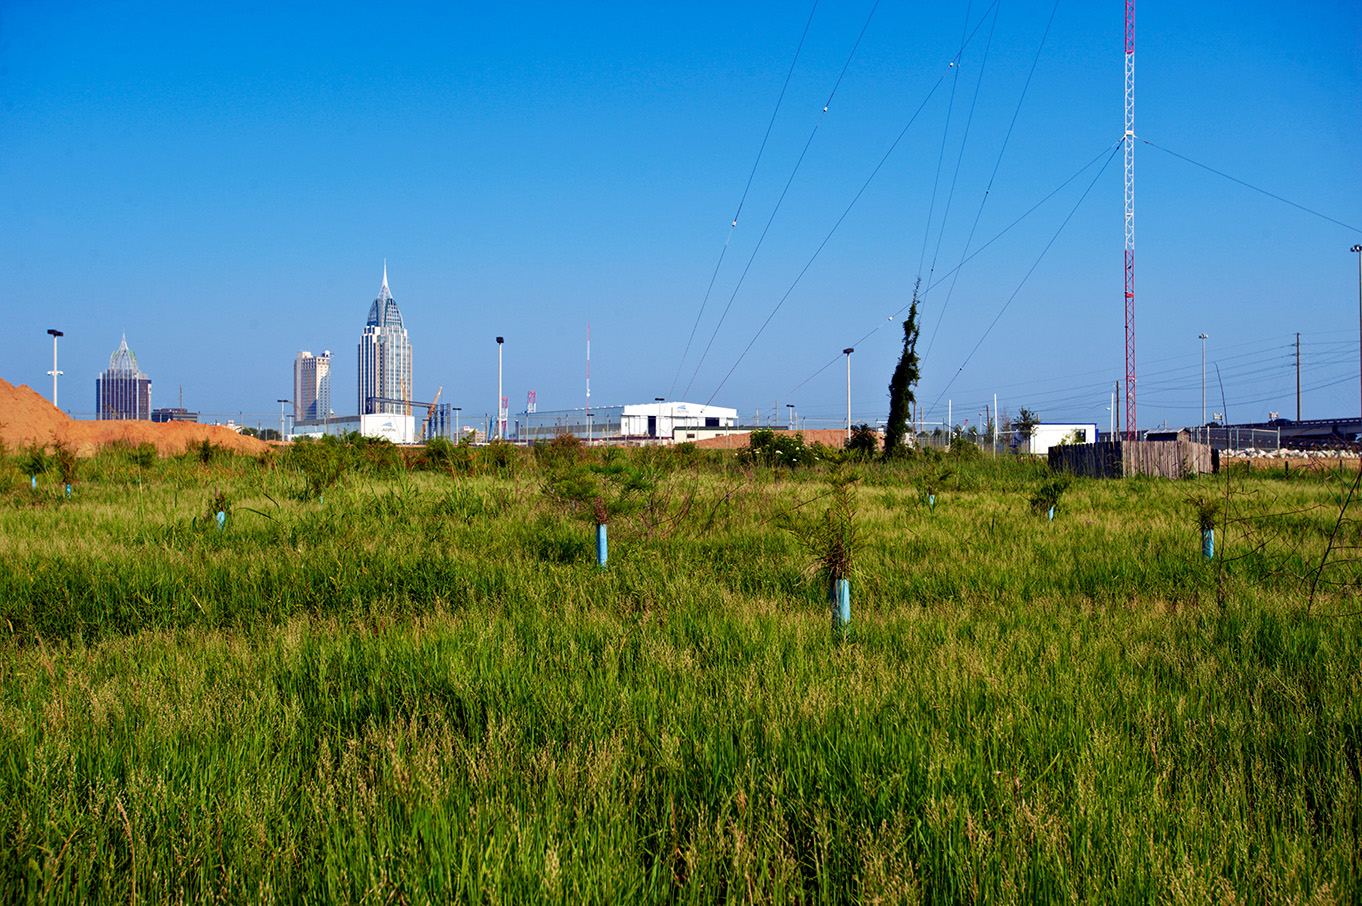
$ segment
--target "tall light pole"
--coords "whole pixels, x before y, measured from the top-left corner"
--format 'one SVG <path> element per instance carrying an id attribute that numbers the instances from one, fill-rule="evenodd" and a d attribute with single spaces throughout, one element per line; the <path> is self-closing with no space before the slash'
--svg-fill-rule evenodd
<path id="1" fill-rule="evenodd" d="M 796 430 L 796 423 L 794 409 L 794 404 L 786 404 L 786 407 L 789 411 L 789 426 L 790 430 Z"/>
<path id="2" fill-rule="evenodd" d="M 58 375 L 63 373 L 57 369 L 57 338 L 64 336 L 64 332 L 56 329 L 48 329 L 47 333 L 52 336 L 53 348 L 53 368 L 49 373 L 53 379 L 52 402 L 54 408 L 58 407 Z"/>
<path id="3" fill-rule="evenodd" d="M 1362 363 L 1362 244 L 1356 244 L 1349 250 L 1358 254 L 1359 266 L 1359 347 L 1360 363 Z M 1362 387 L 1362 370 L 1360 370 L 1360 387 Z"/>
<path id="4" fill-rule="evenodd" d="M 455 414 L 455 430 L 454 437 L 456 444 L 462 439 L 459 430 L 459 414 L 461 410 L 461 407 L 452 407 L 452 409 Z"/>
<path id="5" fill-rule="evenodd" d="M 843 350 L 843 353 L 846 357 L 847 383 L 847 414 L 846 437 L 849 442 L 851 435 L 851 379 L 850 356 L 854 351 L 853 347 L 848 347 Z"/>
<path id="6" fill-rule="evenodd" d="M 276 400 L 281 405 L 280 428 L 280 438 L 281 442 L 287 439 L 285 428 L 286 423 L 285 410 L 285 405 L 291 403 L 291 400 L 281 398 Z"/>
<path id="7" fill-rule="evenodd" d="M 503 436 L 502 415 L 502 398 L 503 394 L 502 379 L 502 346 L 505 339 L 501 336 L 497 336 L 496 341 L 498 345 L 498 386 L 496 435 L 499 439 Z"/>
<path id="8" fill-rule="evenodd" d="M 1202 363 L 1202 402 L 1201 429 L 1204 429 L 1206 425 L 1206 404 L 1205 400 L 1206 396 L 1205 385 L 1206 378 L 1205 357 L 1205 343 L 1208 337 L 1206 333 L 1202 333 L 1198 336 L 1201 341 Z"/>

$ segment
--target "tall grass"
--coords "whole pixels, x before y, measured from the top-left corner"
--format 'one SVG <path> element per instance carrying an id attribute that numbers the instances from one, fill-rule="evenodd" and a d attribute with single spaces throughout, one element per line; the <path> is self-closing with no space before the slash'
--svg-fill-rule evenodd
<path id="1" fill-rule="evenodd" d="M 10 488 L 0 509 L 0 616 L 8 633 L 0 673 L 0 897 L 7 901 L 843 901 L 1356 902 L 1362 827 L 1362 626 L 1340 591 L 1321 615 L 1306 613 L 1298 576 L 1322 555 L 1343 494 L 1337 478 L 1245 478 L 1234 487 L 1223 574 L 1201 560 L 1194 495 L 1224 494 L 1220 482 L 1074 482 L 1051 523 L 1029 504 L 1043 476 L 1028 462 L 957 463 L 929 509 L 919 490 L 940 468 L 928 460 L 858 467 L 854 619 L 845 639 L 829 631 L 825 586 L 806 572 L 807 550 L 782 525 L 828 506 L 821 470 L 775 470 L 678 452 L 642 454 L 662 478 L 646 512 L 613 522 L 610 570 L 596 569 L 588 526 L 548 492 L 554 461 L 499 452 L 481 468 L 353 463 L 321 503 L 289 462 L 222 457 L 139 463 L 113 452 L 86 464 L 70 501 L 51 483 Z M 217 487 L 233 500 L 223 532 L 204 515 Z"/>

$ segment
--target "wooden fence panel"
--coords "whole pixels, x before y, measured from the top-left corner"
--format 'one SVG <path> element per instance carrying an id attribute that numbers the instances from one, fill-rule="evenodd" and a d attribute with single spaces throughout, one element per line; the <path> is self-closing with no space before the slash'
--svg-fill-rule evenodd
<path id="1" fill-rule="evenodd" d="M 1109 478 L 1144 475 L 1174 479 L 1212 472 L 1212 458 L 1210 445 L 1180 441 L 1128 441 L 1078 445 L 1062 445 L 1051 447 L 1047 459 L 1052 470 L 1068 472 L 1088 477 Z"/>
<path id="2" fill-rule="evenodd" d="M 1111 478 L 1123 476 L 1121 443 L 1106 442 L 1093 444 L 1052 446 L 1048 452 L 1048 461 L 1052 471 L 1063 471 L 1088 477 Z"/>

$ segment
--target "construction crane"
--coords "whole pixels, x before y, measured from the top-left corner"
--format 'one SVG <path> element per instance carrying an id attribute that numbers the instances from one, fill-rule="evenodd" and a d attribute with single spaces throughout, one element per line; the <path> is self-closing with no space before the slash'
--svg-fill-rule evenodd
<path id="1" fill-rule="evenodd" d="M 428 413 L 419 433 L 419 437 L 426 438 L 431 421 L 437 409 L 439 399 L 442 392 L 442 385 L 437 391 L 433 401 L 429 404 Z"/>
<path id="2" fill-rule="evenodd" d="M 1124 47 L 1125 71 L 1124 94 L 1125 109 L 1124 154 L 1124 224 L 1125 240 L 1124 263 L 1126 398 L 1126 440 L 1136 439 L 1136 383 L 1134 309 L 1134 112 L 1134 30 L 1135 0 L 1126 0 L 1126 18 Z"/>
<path id="3" fill-rule="evenodd" d="M 404 377 L 399 377 L 399 382 L 401 391 L 404 410 L 404 415 L 408 416 L 412 415 L 410 398 Z"/>

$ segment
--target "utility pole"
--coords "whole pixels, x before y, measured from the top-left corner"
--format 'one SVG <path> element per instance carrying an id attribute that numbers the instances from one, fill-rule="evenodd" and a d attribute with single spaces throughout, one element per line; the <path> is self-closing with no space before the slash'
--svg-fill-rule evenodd
<path id="1" fill-rule="evenodd" d="M 57 338 L 64 336 L 64 332 L 56 329 L 48 329 L 47 333 L 52 336 L 53 348 L 53 369 L 48 373 L 52 376 L 53 380 L 52 403 L 55 409 L 58 407 L 58 375 L 63 373 L 57 369 Z"/>
<path id="2" fill-rule="evenodd" d="M 591 358 L 590 349 L 590 325 L 588 321 L 586 329 L 586 408 L 585 412 L 586 440 L 588 447 L 592 439 L 590 399 L 590 362 Z"/>
<path id="3" fill-rule="evenodd" d="M 497 336 L 496 341 L 498 348 L 498 413 L 496 430 L 498 439 L 501 438 L 504 430 L 503 421 L 503 404 L 502 399 L 503 395 L 502 376 L 502 348 L 504 341 L 503 336 Z"/>
<path id="4" fill-rule="evenodd" d="M 1206 378 L 1205 355 L 1205 345 L 1208 335 L 1202 332 L 1198 337 L 1201 341 L 1202 365 L 1202 403 L 1201 426 L 1203 430 L 1206 423 Z"/>
<path id="5" fill-rule="evenodd" d="M 1359 350 L 1360 362 L 1362 362 L 1362 244 L 1356 244 L 1351 247 L 1350 251 L 1358 254 L 1359 270 Z M 1362 370 L 1360 370 L 1360 386 L 1362 386 Z"/>
<path id="6" fill-rule="evenodd" d="M 1301 391 L 1300 368 L 1300 333 L 1296 332 L 1296 399 L 1297 405 L 1296 420 L 1301 421 Z"/>
<path id="7" fill-rule="evenodd" d="M 1120 393 L 1121 385 L 1119 380 L 1115 382 L 1114 398 L 1116 402 L 1115 427 L 1115 431 L 1119 436 L 1120 428 Z"/>
<path id="8" fill-rule="evenodd" d="M 847 381 L 847 412 L 846 435 L 848 442 L 851 437 L 851 377 L 850 356 L 854 351 L 854 347 L 848 347 L 843 350 L 843 353 L 846 357 Z"/>

